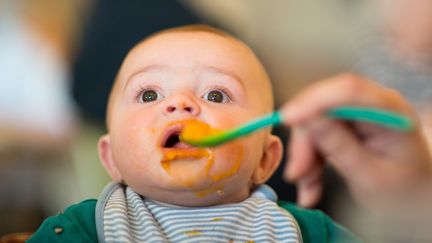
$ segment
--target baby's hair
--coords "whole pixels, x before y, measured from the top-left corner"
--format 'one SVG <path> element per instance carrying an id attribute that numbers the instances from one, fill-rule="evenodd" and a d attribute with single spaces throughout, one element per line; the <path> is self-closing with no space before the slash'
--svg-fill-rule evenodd
<path id="1" fill-rule="evenodd" d="M 178 32 L 206 32 L 211 33 L 222 36 L 228 37 L 235 38 L 235 37 L 228 33 L 212 26 L 204 24 L 189 24 L 191 25 L 186 25 L 162 30 L 154 33 L 147 37 L 142 41 L 144 41 L 158 35 L 167 33 Z"/>

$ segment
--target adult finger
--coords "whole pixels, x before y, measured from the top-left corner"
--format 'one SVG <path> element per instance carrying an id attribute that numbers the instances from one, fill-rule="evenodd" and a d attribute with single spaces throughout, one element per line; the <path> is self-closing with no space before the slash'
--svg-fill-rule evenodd
<path id="1" fill-rule="evenodd" d="M 329 160 L 327 162 L 333 166 L 349 184 L 360 185 L 364 183 L 363 180 L 366 180 L 376 166 L 376 162 L 371 151 L 369 151 L 359 139 L 349 126 L 342 122 L 324 118 L 321 118 L 308 123 L 308 130 L 310 131 L 314 145 L 321 155 Z"/>
<path id="2" fill-rule="evenodd" d="M 304 128 L 298 127 L 294 127 L 292 130 L 289 146 L 287 153 L 287 161 L 286 166 L 284 172 L 284 178 L 290 182 L 294 182 L 300 178 L 313 168 L 316 162 L 315 153 L 310 135 L 308 135 Z"/>
<path id="3" fill-rule="evenodd" d="M 282 107 L 281 110 L 285 124 L 289 125 L 296 124 L 320 115 L 331 108 L 343 105 L 350 105 L 367 106 L 386 109 L 408 114 L 412 114 L 412 111 L 407 104 L 396 91 L 381 86 L 374 82 L 353 74 L 343 74 L 320 81 L 308 87 L 302 91 Z"/>
<path id="4" fill-rule="evenodd" d="M 297 182 L 297 200 L 298 204 L 304 207 L 312 207 L 316 205 L 319 201 L 322 195 L 323 189 L 323 181 L 322 177 L 323 173 L 323 163 L 318 164 L 320 165 L 315 166 Z"/>

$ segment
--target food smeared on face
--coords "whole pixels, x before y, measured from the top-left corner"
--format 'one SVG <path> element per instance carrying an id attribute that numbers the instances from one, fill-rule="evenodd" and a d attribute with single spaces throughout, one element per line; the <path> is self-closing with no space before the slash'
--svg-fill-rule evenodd
<path id="1" fill-rule="evenodd" d="M 158 131 L 157 130 L 155 127 L 151 127 L 150 130 L 151 133 L 154 134 Z"/>
<path id="2" fill-rule="evenodd" d="M 210 169 L 214 162 L 214 154 L 212 150 L 205 148 L 195 148 L 181 141 L 179 137 L 183 129 L 190 123 L 199 122 L 195 120 L 183 120 L 168 124 L 164 134 L 162 134 L 161 143 L 160 142 L 163 157 L 162 157 L 161 162 L 162 166 L 166 172 L 178 182 L 188 187 L 192 187 L 197 183 L 199 183 L 204 178 L 208 178 Z"/>
<path id="3" fill-rule="evenodd" d="M 225 178 L 235 174 L 239 170 L 243 155 L 243 147 L 237 145 L 236 150 L 241 152 L 233 161 L 229 161 L 230 166 L 222 165 L 215 165 L 215 150 L 224 148 L 217 148 L 213 149 L 207 148 L 197 148 L 183 142 L 179 139 L 180 134 L 187 134 L 195 139 L 201 136 L 205 136 L 220 131 L 213 128 L 208 124 L 198 120 L 191 119 L 170 123 L 167 127 L 166 132 L 162 135 L 161 142 L 162 157 L 161 162 L 162 166 L 167 173 L 177 181 L 188 187 L 192 187 L 202 181 L 218 182 Z M 201 198 L 213 193 L 223 190 L 223 185 L 217 184 L 204 191 L 197 191 L 196 196 Z"/>
<path id="4" fill-rule="evenodd" d="M 202 198 L 214 193 L 216 193 L 221 196 L 220 193 L 221 191 L 223 195 L 223 193 L 224 185 L 215 185 L 215 186 L 208 188 L 204 190 L 199 191 L 195 193 L 198 198 Z"/>
<path id="5" fill-rule="evenodd" d="M 175 149 L 171 150 L 165 151 L 161 162 L 164 169 L 171 176 L 176 178 L 181 181 L 184 185 L 188 187 L 192 187 L 200 178 L 204 177 L 208 177 L 210 169 L 214 162 L 213 152 L 205 149 L 194 149 L 182 151 L 182 149 Z M 194 160 L 199 160 L 199 165 L 194 165 Z"/>
<path id="6" fill-rule="evenodd" d="M 214 181 L 219 181 L 230 176 L 235 174 L 239 169 L 243 158 L 243 149 L 244 148 L 240 147 L 236 150 L 238 151 L 238 155 L 236 159 L 233 161 L 231 161 L 232 165 L 232 167 L 219 173 L 211 175 L 211 179 Z"/>

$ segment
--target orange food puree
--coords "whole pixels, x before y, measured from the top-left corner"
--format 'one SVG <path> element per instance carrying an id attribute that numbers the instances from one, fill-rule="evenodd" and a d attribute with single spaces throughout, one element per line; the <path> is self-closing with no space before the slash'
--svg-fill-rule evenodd
<path id="1" fill-rule="evenodd" d="M 203 168 L 200 172 L 206 177 L 208 177 L 209 171 L 212 166 L 214 162 L 213 152 L 207 149 L 194 149 L 190 150 L 190 149 L 186 150 L 182 149 L 174 149 L 165 151 L 164 152 L 162 160 L 162 166 L 167 173 L 176 178 L 176 172 L 171 170 L 171 164 L 173 160 L 182 159 L 194 159 L 207 158 L 207 161 Z M 194 183 L 196 177 L 185 178 L 183 177 L 182 181 L 185 186 L 192 187 Z M 184 163 L 183 161 L 179 163 Z"/>
<path id="2" fill-rule="evenodd" d="M 233 149 L 239 151 L 237 158 L 228 162 L 232 165 L 227 167 L 226 169 L 210 175 L 209 172 L 213 165 L 214 161 L 214 157 L 213 150 L 201 148 L 189 149 L 169 149 L 163 151 L 162 165 L 166 172 L 172 176 L 175 176 L 171 168 L 171 162 L 175 160 L 192 158 L 191 159 L 207 158 L 207 161 L 201 172 L 202 173 L 213 181 L 217 182 L 234 174 L 238 171 L 243 157 L 243 148 L 240 146 L 236 146 L 230 149 Z M 218 130 L 211 128 L 209 124 L 196 120 L 185 120 L 180 122 L 184 125 L 184 129 L 181 135 L 193 140 L 219 132 Z M 196 197 L 204 197 L 215 192 L 223 190 L 223 185 L 216 185 L 205 190 L 196 192 Z M 193 179 L 182 182 L 191 187 L 194 183 Z"/>
<path id="3" fill-rule="evenodd" d="M 219 191 L 223 191 L 224 186 L 222 185 L 217 185 L 212 187 L 211 187 L 207 189 L 199 191 L 195 193 L 198 198 L 202 198 L 207 196 L 208 195 L 213 193 L 217 193 Z"/>
<path id="4" fill-rule="evenodd" d="M 168 162 L 172 160 L 186 158 L 198 158 L 209 157 L 210 153 L 208 150 L 204 149 L 185 150 L 181 149 L 173 149 L 165 152 L 163 157 L 162 162 Z"/>
<path id="5" fill-rule="evenodd" d="M 243 158 L 243 148 L 241 147 L 239 148 L 238 149 L 238 153 L 239 153 L 236 159 L 237 160 L 232 161 L 232 167 L 229 169 L 218 174 L 212 175 L 211 176 L 212 180 L 215 181 L 219 181 L 232 175 L 235 174 L 238 170 L 240 166 L 242 158 Z"/>
<path id="6" fill-rule="evenodd" d="M 195 141 L 207 136 L 216 134 L 220 132 L 220 130 L 215 129 L 211 127 L 210 126 L 209 124 L 196 120 L 187 120 L 185 121 L 184 122 L 184 128 L 181 134 L 181 138 L 185 140 L 191 141 Z"/>

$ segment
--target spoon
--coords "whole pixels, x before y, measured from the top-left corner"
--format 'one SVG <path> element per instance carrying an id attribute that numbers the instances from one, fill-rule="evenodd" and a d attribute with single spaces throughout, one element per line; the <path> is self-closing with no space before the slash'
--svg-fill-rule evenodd
<path id="1" fill-rule="evenodd" d="M 180 135 L 180 140 L 196 147 L 212 147 L 217 146 L 237 138 L 244 136 L 257 130 L 272 125 L 276 126 L 282 124 L 282 117 L 280 111 L 276 111 L 249 122 L 236 128 L 224 131 L 220 131 L 209 129 L 203 131 L 201 127 L 187 126 L 185 128 Z M 342 106 L 329 110 L 326 114 L 328 117 L 337 119 L 355 121 L 359 121 L 373 123 L 388 128 L 400 131 L 410 131 L 414 126 L 413 120 L 403 115 L 385 110 L 373 108 L 352 106 Z"/>

